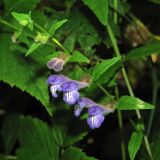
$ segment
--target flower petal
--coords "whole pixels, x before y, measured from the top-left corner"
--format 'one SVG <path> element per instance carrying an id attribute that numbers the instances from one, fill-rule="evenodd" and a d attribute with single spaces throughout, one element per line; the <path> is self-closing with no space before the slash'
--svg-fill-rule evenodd
<path id="1" fill-rule="evenodd" d="M 101 115 L 92 116 L 87 119 L 87 122 L 91 129 L 99 128 L 103 122 L 105 118 L 104 116 L 100 114 Z"/>
<path id="2" fill-rule="evenodd" d="M 76 90 L 77 92 L 78 88 L 78 83 L 74 81 L 71 80 L 71 81 L 64 82 L 62 85 L 62 91 L 67 92 L 68 92 Z"/>
<path id="3" fill-rule="evenodd" d="M 88 107 L 88 112 L 89 116 L 103 115 L 105 113 L 105 109 L 100 106 L 96 105 L 97 106 L 93 106 L 89 108 Z"/>
<path id="4" fill-rule="evenodd" d="M 97 104 L 95 102 L 88 98 L 82 97 L 83 98 L 79 98 L 78 103 L 79 106 L 82 107 L 89 107 L 94 106 Z"/>
<path id="5" fill-rule="evenodd" d="M 67 104 L 72 105 L 76 103 L 76 102 L 79 98 L 79 92 L 75 91 L 70 91 L 72 92 L 65 92 L 63 96 L 63 99 Z"/>
<path id="6" fill-rule="evenodd" d="M 60 85 L 65 82 L 71 80 L 69 78 L 62 75 L 53 75 L 49 76 L 49 77 L 47 81 L 48 84 L 53 85 Z"/>
<path id="7" fill-rule="evenodd" d="M 54 58 L 52 59 L 49 61 L 48 61 L 47 65 L 49 69 L 53 69 L 55 72 L 59 72 L 59 71 L 63 70 L 63 66 L 65 63 L 66 62 L 61 59 L 57 58 Z"/>

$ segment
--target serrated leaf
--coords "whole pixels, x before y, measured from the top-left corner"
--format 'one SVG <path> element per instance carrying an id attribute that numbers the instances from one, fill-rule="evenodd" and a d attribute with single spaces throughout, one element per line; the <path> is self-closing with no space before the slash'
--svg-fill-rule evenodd
<path id="1" fill-rule="evenodd" d="M 93 78 L 95 81 L 99 79 L 101 75 L 105 72 L 107 72 L 107 70 L 118 62 L 122 61 L 121 60 L 121 57 L 113 57 L 115 58 L 105 60 L 102 62 L 96 65 L 94 69 L 92 74 Z"/>
<path id="2" fill-rule="evenodd" d="M 49 102 L 48 86 L 46 83 L 47 76 L 45 71 L 46 63 L 44 62 L 45 58 L 48 53 L 49 52 L 47 48 L 39 50 L 33 55 L 34 59 L 30 58 L 26 58 L 21 54 L 19 52 L 13 51 L 8 47 L 13 45 L 12 43 L 9 35 L 5 34 L 0 36 L 0 44 L 4 44 L 0 46 L 0 51 L 1 49 L 0 56 L 0 80 L 1 80 L 11 85 L 11 86 L 15 86 L 19 88 L 23 91 L 25 91 L 29 93 L 29 94 L 33 96 L 43 104 L 50 115 L 52 114 L 52 110 L 53 110 Z"/>
<path id="3" fill-rule="evenodd" d="M 67 148 L 64 152 L 62 159 L 65 160 L 73 160 L 71 159 L 80 160 L 96 160 L 96 159 L 92 157 L 88 157 L 84 152 L 83 153 L 81 149 L 74 147 L 71 147 Z"/>
<path id="4" fill-rule="evenodd" d="M 109 3 L 108 1 L 110 0 L 83 0 L 84 4 L 88 6 L 94 13 L 102 24 L 106 26 L 108 21 L 108 7 Z"/>
<path id="5" fill-rule="evenodd" d="M 134 160 L 137 153 L 140 148 L 142 142 L 143 134 L 142 132 L 136 132 L 132 133 L 128 146 L 129 154 L 130 159 L 133 160 Z"/>
<path id="6" fill-rule="evenodd" d="M 153 105 L 143 101 L 138 98 L 130 96 L 122 96 L 118 101 L 117 106 L 116 104 L 116 109 L 123 110 L 130 110 L 145 109 L 154 109 L 155 107 Z"/>
<path id="7" fill-rule="evenodd" d="M 151 43 L 146 45 L 142 47 L 137 48 L 132 50 L 126 55 L 125 60 L 129 60 L 141 58 L 145 57 L 158 52 L 159 54 L 160 52 L 160 42 L 153 42 Z"/>
<path id="8" fill-rule="evenodd" d="M 50 34 L 54 34 L 56 30 L 58 30 L 63 24 L 67 22 L 67 19 L 65 19 L 63 20 L 55 22 L 50 28 L 49 31 Z"/>
<path id="9" fill-rule="evenodd" d="M 27 56 L 32 53 L 32 52 L 38 48 L 43 44 L 39 43 L 33 43 L 29 49 L 28 50 L 25 56 Z"/>
<path id="10" fill-rule="evenodd" d="M 72 56 L 69 58 L 69 62 L 80 62 L 89 63 L 90 61 L 88 58 L 78 51 L 74 51 Z"/>
<path id="11" fill-rule="evenodd" d="M 20 122 L 20 126 L 21 128 L 19 132 L 20 142 L 20 147 L 17 151 L 18 160 L 46 160 L 59 160 L 58 155 L 59 157 L 59 147 L 54 140 L 54 136 L 53 136 L 51 128 L 45 123 L 42 121 L 38 119 L 30 117 L 22 117 Z"/>

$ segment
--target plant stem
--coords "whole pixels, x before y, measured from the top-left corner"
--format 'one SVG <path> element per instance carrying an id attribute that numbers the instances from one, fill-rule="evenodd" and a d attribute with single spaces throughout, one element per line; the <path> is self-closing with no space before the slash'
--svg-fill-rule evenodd
<path id="1" fill-rule="evenodd" d="M 47 31 L 38 24 L 34 22 L 34 26 L 41 31 L 45 33 L 47 33 Z"/>
<path id="2" fill-rule="evenodd" d="M 121 137 L 121 148 L 122 160 L 126 160 L 126 154 L 125 145 L 123 133 L 123 127 L 122 112 L 119 110 L 117 110 L 118 121 Z M 118 85 L 117 87 L 116 85 L 115 90 L 116 99 L 119 99 L 119 94 Z"/>
<path id="3" fill-rule="evenodd" d="M 107 26 L 107 30 L 113 46 L 116 56 L 121 56 L 116 40 L 116 37 L 115 39 L 114 34 L 109 24 Z M 134 94 L 127 75 L 126 72 L 126 71 L 123 65 L 122 69 L 122 73 L 128 89 L 130 95 L 133 96 L 134 96 Z M 146 148 L 149 155 L 151 159 L 153 159 L 152 156 L 152 155 L 149 143 L 148 138 L 145 134 L 144 137 L 144 139 Z M 141 114 L 139 110 L 136 110 L 136 114 L 138 119 L 140 120 L 142 118 Z"/>
<path id="4" fill-rule="evenodd" d="M 6 21 L 0 17 L 0 23 L 4 24 L 6 26 L 15 30 L 19 31 L 19 29 L 13 25 Z"/>
<path id="5" fill-rule="evenodd" d="M 152 87 L 153 85 L 152 94 L 152 103 L 155 107 L 157 99 L 158 87 L 158 83 L 157 74 L 156 70 L 152 64 L 153 68 L 152 69 Z M 149 122 L 147 130 L 147 136 L 149 136 L 153 122 L 155 113 L 155 109 L 153 110 L 151 110 L 150 117 L 149 118 Z"/>
<path id="6" fill-rule="evenodd" d="M 122 112 L 119 110 L 117 110 L 117 114 L 119 127 L 121 136 L 121 150 L 122 160 L 126 160 L 126 154 L 125 145 L 123 133 L 123 119 Z M 114 14 L 113 12 L 114 19 L 114 23 L 117 24 L 118 22 L 118 16 L 117 12 L 118 6 L 118 0 L 114 0 L 113 2 L 114 8 Z M 115 94 L 117 101 L 119 98 L 119 93 L 118 86 L 116 86 L 115 89 Z M 120 55 L 119 51 L 116 47 L 117 52 Z"/>

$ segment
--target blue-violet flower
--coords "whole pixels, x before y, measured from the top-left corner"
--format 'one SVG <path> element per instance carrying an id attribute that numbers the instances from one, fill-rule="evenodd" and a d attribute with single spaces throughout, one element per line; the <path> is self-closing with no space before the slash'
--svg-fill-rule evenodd
<path id="1" fill-rule="evenodd" d="M 70 81 L 64 82 L 62 85 L 62 91 L 64 92 L 63 99 L 67 104 L 71 105 L 75 104 L 78 99 L 79 99 L 79 95 L 80 95 L 78 91 L 78 90 L 87 86 L 89 84 L 85 82 L 81 82 L 72 80 Z"/>
<path id="2" fill-rule="evenodd" d="M 52 96 L 56 98 L 57 97 L 58 97 L 57 93 L 55 92 L 60 91 L 62 91 L 61 85 L 65 82 L 70 80 L 70 79 L 62 75 L 52 75 L 48 78 L 47 82 L 50 86 L 50 90 L 52 94 Z"/>

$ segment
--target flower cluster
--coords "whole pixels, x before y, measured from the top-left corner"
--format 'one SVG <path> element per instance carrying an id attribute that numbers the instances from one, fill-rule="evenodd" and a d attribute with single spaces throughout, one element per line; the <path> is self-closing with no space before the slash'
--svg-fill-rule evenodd
<path id="1" fill-rule="evenodd" d="M 67 104 L 71 105 L 75 105 L 75 108 L 74 113 L 76 117 L 80 116 L 81 113 L 84 108 L 87 108 L 88 110 L 88 117 L 87 122 L 91 129 L 99 128 L 103 122 L 105 118 L 105 114 L 106 114 L 114 111 L 111 109 L 107 109 L 103 106 L 96 103 L 90 99 L 89 98 L 81 97 L 80 96 L 79 90 L 88 86 L 88 83 L 79 81 L 73 80 L 65 76 L 61 75 L 51 75 L 48 79 L 48 81 L 47 81 L 50 86 L 50 90 L 53 97 L 57 98 L 58 96 L 57 92 L 63 92 L 63 99 Z"/>

